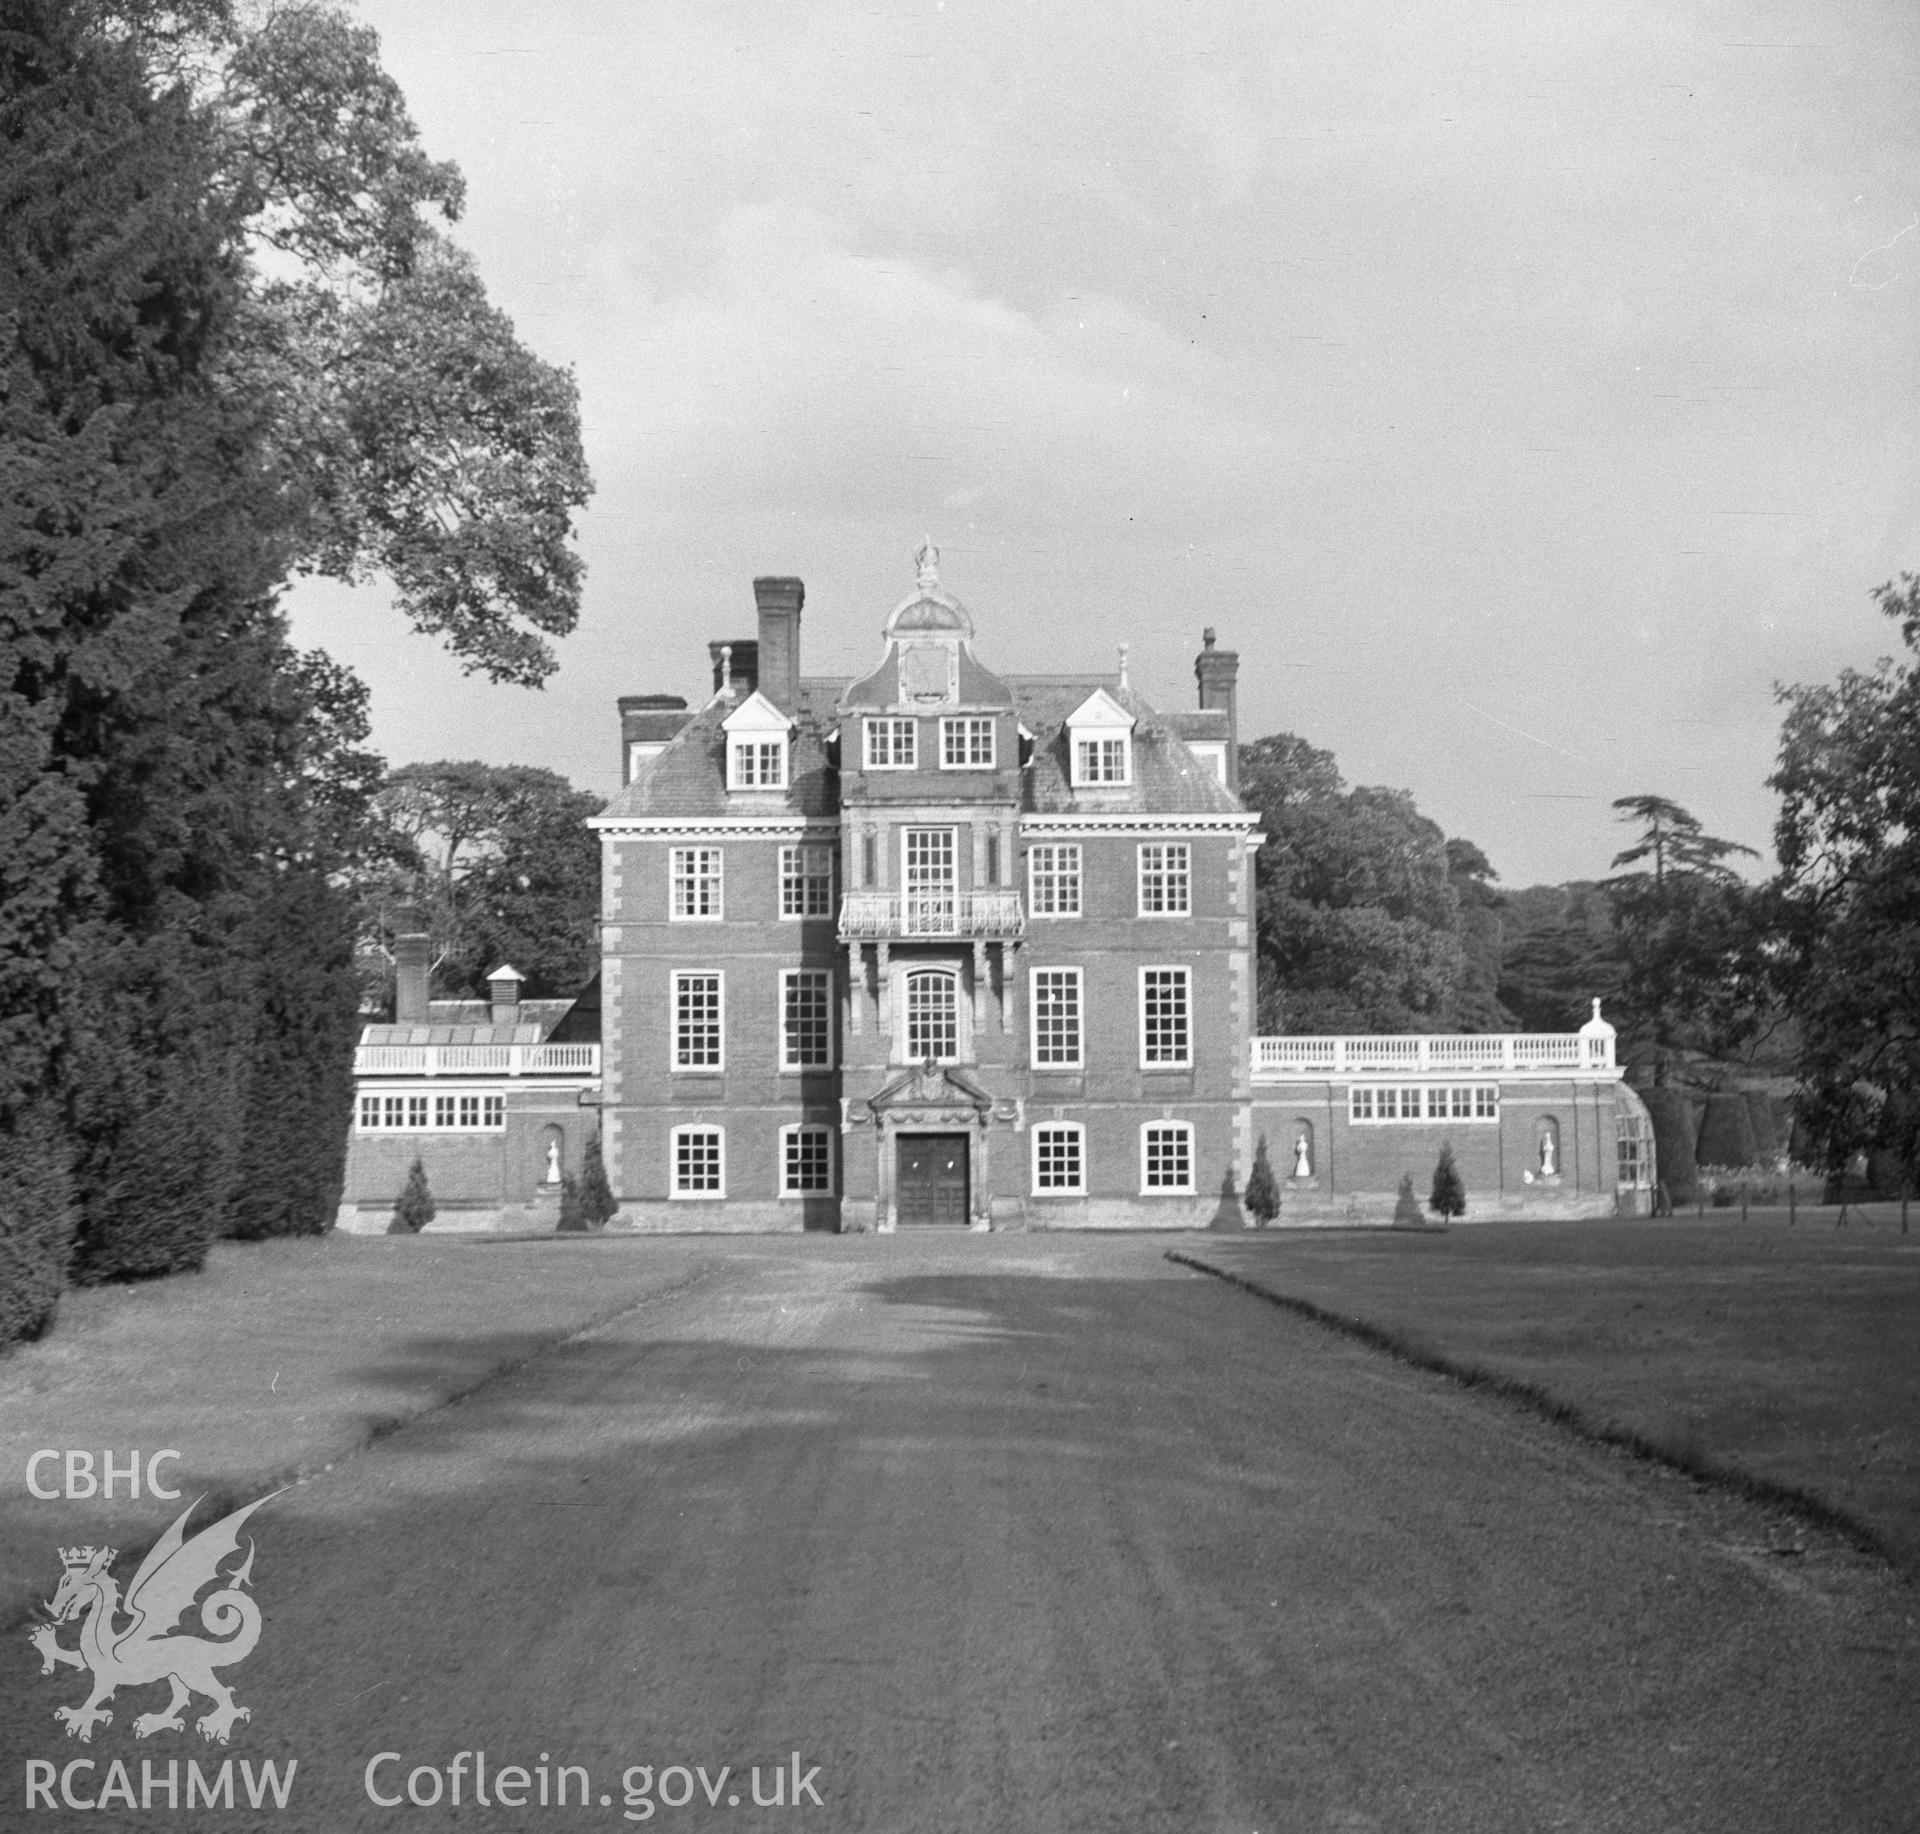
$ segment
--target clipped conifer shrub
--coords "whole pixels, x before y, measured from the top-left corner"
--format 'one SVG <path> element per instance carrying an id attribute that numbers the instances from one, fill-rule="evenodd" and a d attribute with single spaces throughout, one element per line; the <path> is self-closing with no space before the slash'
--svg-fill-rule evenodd
<path id="1" fill-rule="evenodd" d="M 345 898 L 318 871 L 302 870 L 281 875 L 256 909 L 252 930 L 257 1017 L 244 1094 L 245 1176 L 234 1184 L 224 1232 L 238 1240 L 321 1233 L 333 1225 L 344 1186 L 346 1149 L 354 1096 L 353 1055 L 359 1028 L 351 917 Z"/>
<path id="2" fill-rule="evenodd" d="M 580 1185 L 580 1197 L 587 1226 L 594 1229 L 603 1228 L 618 1212 L 618 1203 L 611 1189 L 605 1167 L 600 1137 L 597 1132 L 589 1138 L 585 1150 Z"/>
<path id="3" fill-rule="evenodd" d="M 1637 1090 L 1653 1123 L 1658 1178 L 1675 1206 L 1692 1202 L 1697 1190 L 1694 1109 L 1685 1093 L 1669 1085 L 1658 1085 Z"/>
<path id="4" fill-rule="evenodd" d="M 388 1234 L 415 1234 L 422 1230 L 435 1216 L 437 1207 L 431 1193 L 427 1176 L 422 1160 L 417 1156 L 412 1163 L 388 1229 Z"/>
<path id="5" fill-rule="evenodd" d="M 1746 1091 L 1745 1098 L 1754 1139 L 1755 1163 L 1771 1167 L 1775 1164 L 1781 1152 L 1783 1143 L 1774 1099 L 1762 1091 Z"/>
<path id="6" fill-rule="evenodd" d="M 1437 1216 L 1446 1219 L 1463 1215 L 1466 1209 L 1466 1193 L 1463 1179 L 1456 1162 L 1449 1142 L 1443 1142 L 1435 1166 L 1427 1207 Z"/>
<path id="7" fill-rule="evenodd" d="M 584 1204 L 580 1181 L 569 1173 L 562 1176 L 559 1215 L 556 1233 L 587 1233 L 590 1227 Z"/>
<path id="8" fill-rule="evenodd" d="M 0 1344 L 39 1335 L 51 1323 L 64 1280 L 76 1215 L 67 1154 L 70 1147 L 50 1102 L 25 1103 L 0 1130 Z"/>
<path id="9" fill-rule="evenodd" d="M 1267 1138 L 1264 1132 L 1258 1138 L 1254 1161 L 1247 1181 L 1243 1202 L 1246 1212 L 1255 1219 L 1255 1226 L 1263 1228 L 1271 1224 L 1281 1209 L 1280 1192 L 1271 1167 Z"/>
<path id="10" fill-rule="evenodd" d="M 1746 1095 L 1737 1091 L 1722 1091 L 1709 1094 L 1695 1145 L 1695 1164 L 1701 1166 L 1743 1168 L 1755 1165 L 1759 1160 Z"/>
<path id="11" fill-rule="evenodd" d="M 1426 1222 L 1414 1190 L 1412 1175 L 1408 1172 L 1403 1174 L 1399 1187 L 1391 1227 L 1417 1229 L 1425 1227 Z"/>

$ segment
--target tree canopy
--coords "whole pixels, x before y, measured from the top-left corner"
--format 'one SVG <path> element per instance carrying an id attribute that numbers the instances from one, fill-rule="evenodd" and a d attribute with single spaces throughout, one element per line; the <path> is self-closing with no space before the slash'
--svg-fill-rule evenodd
<path id="1" fill-rule="evenodd" d="M 1777 770 L 1768 782 L 1782 797 L 1775 838 L 1785 947 L 1781 970 L 1786 1002 L 1799 1028 L 1798 1122 L 1833 1171 L 1855 1152 L 1877 1148 L 1895 1155 L 1909 1181 L 1920 1168 L 1920 577 L 1905 573 L 1875 591 L 1881 609 L 1898 625 L 1907 654 L 1866 671 L 1845 671 L 1834 685 L 1782 687 L 1783 721 Z"/>
<path id="2" fill-rule="evenodd" d="M 370 889 L 362 925 L 383 990 L 390 977 L 377 948 L 396 904 L 414 905 L 426 911 L 436 945 L 436 980 L 450 996 L 485 997 L 487 972 L 506 961 L 524 975 L 526 997 L 569 997 L 578 992 L 597 962 L 600 901 L 600 859 L 597 835 L 584 824 L 604 806 L 598 796 L 576 790 L 558 773 L 529 766 L 492 766 L 472 760 L 403 765 L 388 775 L 375 801 L 391 835 L 390 868 Z"/>
<path id="3" fill-rule="evenodd" d="M 1257 945 L 1260 965 L 1259 1028 L 1264 1031 L 1326 1032 L 1429 1030 L 1455 1023 L 1465 971 L 1461 903 L 1445 837 L 1402 790 L 1345 787 L 1332 755 L 1290 734 L 1275 734 L 1240 748 L 1240 794 L 1261 816 L 1266 839 L 1258 855 Z M 1459 858 L 1470 882 L 1484 883 L 1472 865 L 1485 860 L 1476 847 Z"/>

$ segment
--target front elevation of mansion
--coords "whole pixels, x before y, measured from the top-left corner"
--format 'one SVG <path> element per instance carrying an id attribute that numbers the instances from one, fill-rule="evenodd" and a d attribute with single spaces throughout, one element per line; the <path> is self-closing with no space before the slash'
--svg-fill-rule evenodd
<path id="1" fill-rule="evenodd" d="M 534 1216 L 597 1126 L 624 1228 L 1192 1227 L 1237 1220 L 1259 1127 L 1283 1187 L 1283 1221 L 1354 1216 L 1358 1176 L 1391 1192 L 1405 1157 L 1430 1170 L 1433 1129 L 1465 1139 L 1472 1168 L 1534 1209 L 1610 1209 L 1639 1176 L 1616 1143 L 1623 1092 L 1606 1026 L 1553 1042 L 1489 1041 L 1450 1068 L 1427 1049 L 1393 1064 L 1337 1041 L 1254 1041 L 1254 817 L 1236 795 L 1236 656 L 1205 634 L 1196 711 L 1159 713 L 1115 675 L 998 676 L 976 658 L 972 619 L 922 547 L 915 588 L 887 616 L 878 665 L 857 680 L 802 673 L 800 580 L 756 579 L 757 635 L 713 645 L 713 694 L 697 709 L 663 694 L 622 699 L 623 787 L 602 814 L 603 942 L 599 980 L 574 1007 L 518 1008 L 506 965 L 490 1010 L 401 995 L 418 1024 L 367 1028 L 346 1210 L 382 1214 L 415 1152 L 458 1205 L 505 1223 Z M 458 1125 L 452 1083 L 474 1086 L 473 1126 Z M 444 1115 L 450 1125 L 412 1130 L 408 1118 Z"/>

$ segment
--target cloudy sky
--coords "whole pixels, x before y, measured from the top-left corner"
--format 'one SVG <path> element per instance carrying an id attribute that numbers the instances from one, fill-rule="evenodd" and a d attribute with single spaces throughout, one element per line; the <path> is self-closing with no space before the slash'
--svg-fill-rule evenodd
<path id="1" fill-rule="evenodd" d="M 1868 589 L 1920 560 L 1920 14 L 1908 0 L 1435 0 L 1101 0 L 884 0 L 868 5 L 577 0 L 362 0 L 431 150 L 462 165 L 471 191 L 461 235 L 530 345 L 577 370 L 596 495 L 579 529 L 589 570 L 584 615 L 555 680 L 535 694 L 469 680 L 371 589 L 299 588 L 295 625 L 373 683 L 377 742 L 393 761 L 457 756 L 546 764 L 602 792 L 617 782 L 617 694 L 702 691 L 707 638 L 750 634 L 755 573 L 803 576 L 808 671 L 862 671 L 930 533 L 991 667 L 1101 669 L 1129 642 L 1135 685 L 1164 707 L 1192 705 L 1191 659 L 1206 624 L 1241 653 L 1241 736 L 1289 729 L 1334 752 L 1348 780 L 1407 787 L 1446 831 L 1478 840 L 1510 885 L 1601 873 L 1619 844 L 1609 800 L 1651 790 L 1687 803 L 1715 832 L 1766 847 L 1778 680 L 1821 680 L 1893 647 Z"/>

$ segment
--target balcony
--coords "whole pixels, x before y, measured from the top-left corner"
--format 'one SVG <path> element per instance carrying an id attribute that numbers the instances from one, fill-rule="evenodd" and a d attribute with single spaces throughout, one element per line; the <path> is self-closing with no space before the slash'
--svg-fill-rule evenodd
<path id="1" fill-rule="evenodd" d="M 1521 1076 L 1617 1075 L 1611 1027 L 1601 1035 L 1574 1033 L 1557 1034 L 1281 1036 L 1256 1037 L 1252 1042 L 1252 1076 L 1256 1084 L 1350 1076 L 1420 1076 L 1492 1073 Z"/>
<path id="2" fill-rule="evenodd" d="M 941 889 L 903 892 L 850 892 L 842 898 L 838 932 L 841 941 L 885 941 L 939 938 L 1015 941 L 1025 935 L 1025 920 L 1020 892 L 1009 888 L 961 892 Z"/>
<path id="3" fill-rule="evenodd" d="M 402 1075 L 413 1076 L 484 1075 L 516 1077 L 527 1075 L 599 1076 L 601 1046 L 596 1043 L 550 1043 L 533 1045 L 362 1045 L 356 1049 L 354 1068 L 356 1076 Z"/>

